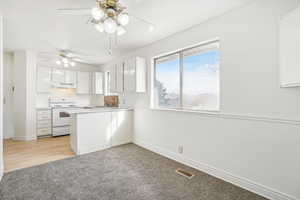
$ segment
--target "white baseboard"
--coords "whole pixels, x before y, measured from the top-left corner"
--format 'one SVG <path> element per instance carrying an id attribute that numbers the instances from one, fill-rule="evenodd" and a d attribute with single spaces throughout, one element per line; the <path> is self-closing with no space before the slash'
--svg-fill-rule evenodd
<path id="1" fill-rule="evenodd" d="M 81 155 L 90 153 L 103 150 L 107 149 L 111 146 L 105 145 L 98 145 L 96 146 L 89 146 L 81 147 L 79 150 L 79 147 L 75 153 L 77 154 L 75 155 Z"/>
<path id="2" fill-rule="evenodd" d="M 237 176 L 223 170 L 221 170 L 203 163 L 193 160 L 187 158 L 183 156 L 160 147 L 138 140 L 134 140 L 135 144 L 159 154 L 176 161 L 199 170 L 213 176 L 221 179 L 227 182 L 229 182 L 240 187 L 265 197 L 272 200 L 300 200 L 297 198 L 278 191 L 273 189 L 242 177 Z"/>
<path id="3" fill-rule="evenodd" d="M 37 137 L 30 137 L 20 136 L 16 136 L 12 139 L 15 140 L 24 141 L 28 141 L 37 140 Z"/>
<path id="4" fill-rule="evenodd" d="M 4 174 L 4 168 L 3 164 L 0 164 L 0 181 L 1 181 Z"/>

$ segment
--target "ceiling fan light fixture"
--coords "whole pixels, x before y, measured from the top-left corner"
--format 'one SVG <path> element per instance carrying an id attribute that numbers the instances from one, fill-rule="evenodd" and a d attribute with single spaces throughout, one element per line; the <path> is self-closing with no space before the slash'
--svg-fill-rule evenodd
<path id="1" fill-rule="evenodd" d="M 126 33 L 126 31 L 124 27 L 120 26 L 118 26 L 117 31 L 117 35 L 120 36 Z"/>
<path id="2" fill-rule="evenodd" d="M 153 32 L 155 28 L 154 25 L 150 25 L 149 27 L 149 31 L 152 32 Z"/>
<path id="3" fill-rule="evenodd" d="M 116 21 L 111 18 L 107 18 L 104 22 L 104 28 L 105 32 L 109 33 L 107 34 L 112 34 L 116 32 L 117 28 L 117 24 Z"/>
<path id="4" fill-rule="evenodd" d="M 77 64 L 73 61 L 69 63 L 71 64 L 70 65 L 73 67 L 77 66 L 75 65 Z"/>
<path id="5" fill-rule="evenodd" d="M 62 64 L 60 60 L 57 60 L 56 63 L 57 65 L 61 65 Z"/>
<path id="6" fill-rule="evenodd" d="M 69 62 L 70 61 L 66 58 L 62 58 L 62 62 L 65 64 L 68 64 Z"/>
<path id="7" fill-rule="evenodd" d="M 104 27 L 103 23 L 98 23 L 100 24 L 96 24 L 94 25 L 95 29 L 102 33 L 103 31 L 104 33 Z"/>
<path id="8" fill-rule="evenodd" d="M 91 13 L 94 19 L 99 20 L 104 16 L 104 12 L 98 7 L 94 7 L 93 9 L 92 7 Z"/>
<path id="9" fill-rule="evenodd" d="M 65 68 L 69 67 L 69 65 L 70 64 L 66 63 L 64 65 Z"/>
<path id="10" fill-rule="evenodd" d="M 123 26 L 125 26 L 129 24 L 130 19 L 128 14 L 126 13 L 120 13 L 117 18 L 117 19 L 120 25 L 121 24 Z"/>

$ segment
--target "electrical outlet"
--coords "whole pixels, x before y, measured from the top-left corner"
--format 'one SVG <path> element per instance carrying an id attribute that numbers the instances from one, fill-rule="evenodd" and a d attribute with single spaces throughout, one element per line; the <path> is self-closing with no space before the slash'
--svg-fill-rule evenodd
<path id="1" fill-rule="evenodd" d="M 178 153 L 183 154 L 183 146 L 179 145 L 181 146 L 178 146 Z"/>

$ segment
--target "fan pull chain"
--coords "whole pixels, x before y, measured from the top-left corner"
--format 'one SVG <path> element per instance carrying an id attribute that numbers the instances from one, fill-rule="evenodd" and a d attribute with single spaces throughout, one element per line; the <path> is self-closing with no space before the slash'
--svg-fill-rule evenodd
<path id="1" fill-rule="evenodd" d="M 112 42 L 113 39 L 110 35 L 109 37 L 109 50 L 108 51 L 109 55 L 112 55 L 113 51 L 112 50 L 112 46 L 113 40 Z"/>

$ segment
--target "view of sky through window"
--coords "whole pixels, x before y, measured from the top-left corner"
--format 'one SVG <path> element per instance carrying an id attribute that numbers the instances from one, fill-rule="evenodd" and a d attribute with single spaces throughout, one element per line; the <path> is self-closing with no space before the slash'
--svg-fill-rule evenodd
<path id="1" fill-rule="evenodd" d="M 219 67 L 220 53 L 218 49 L 212 49 L 204 51 L 200 51 L 191 49 L 193 50 L 182 51 L 182 61 L 183 65 L 182 74 L 182 102 L 180 102 L 180 59 L 179 53 L 168 57 L 164 57 L 156 61 L 155 72 L 156 79 L 155 86 L 158 100 L 157 107 L 168 108 L 173 108 L 182 107 L 183 109 L 202 110 L 219 110 Z"/>

